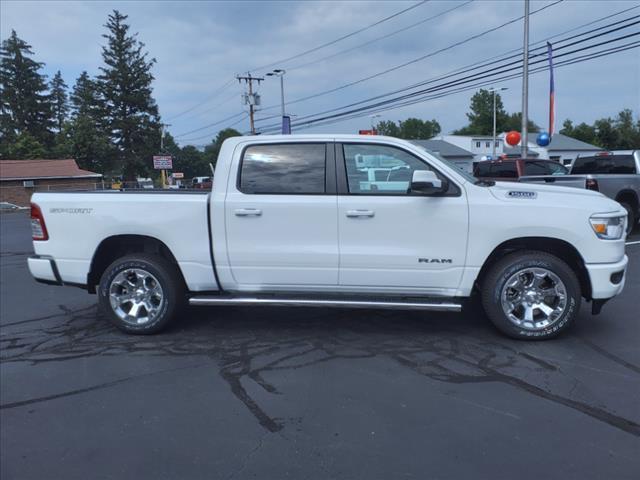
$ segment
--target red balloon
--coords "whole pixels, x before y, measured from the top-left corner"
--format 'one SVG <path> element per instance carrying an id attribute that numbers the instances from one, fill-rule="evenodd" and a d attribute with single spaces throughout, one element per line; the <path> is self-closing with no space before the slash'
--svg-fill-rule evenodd
<path id="1" fill-rule="evenodd" d="M 505 138 L 507 143 L 511 146 L 514 146 L 520 143 L 521 137 L 520 133 L 516 131 L 512 131 L 508 132 Z"/>

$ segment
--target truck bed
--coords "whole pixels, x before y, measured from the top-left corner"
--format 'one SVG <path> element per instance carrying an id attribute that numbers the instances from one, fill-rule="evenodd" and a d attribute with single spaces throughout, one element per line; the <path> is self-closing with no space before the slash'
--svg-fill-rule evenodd
<path id="1" fill-rule="evenodd" d="M 103 243 L 111 238 L 129 235 L 140 235 L 159 240 L 174 256 L 190 291 L 210 291 L 218 288 L 213 269 L 209 228 L 209 191 L 157 190 L 159 191 L 137 190 L 131 191 L 45 192 L 35 192 L 31 201 L 39 206 L 45 218 L 49 239 L 63 238 L 74 240 L 73 248 L 65 242 L 47 241 L 35 242 L 35 254 L 55 258 L 61 279 L 65 283 L 83 285 L 87 283 L 87 277 L 94 254 Z"/>

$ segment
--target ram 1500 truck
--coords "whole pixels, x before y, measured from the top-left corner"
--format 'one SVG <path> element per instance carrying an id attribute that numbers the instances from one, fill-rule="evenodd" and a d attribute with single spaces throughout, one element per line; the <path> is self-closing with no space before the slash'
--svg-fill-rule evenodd
<path id="1" fill-rule="evenodd" d="M 585 156 L 578 156 L 572 165 L 568 175 L 532 175 L 520 177 L 520 181 L 526 183 L 540 183 L 593 190 L 598 191 L 620 203 L 628 212 L 627 233 L 629 233 L 640 220 L 640 150 L 628 150 L 626 151 L 602 152 Z"/>
<path id="2" fill-rule="evenodd" d="M 414 144 L 394 138 L 342 135 L 232 137 L 224 142 L 220 152 L 211 192 L 155 191 L 134 192 L 34 193 L 31 216 L 35 255 L 28 259 L 29 270 L 39 282 L 80 286 L 97 295 L 100 309 L 120 330 L 139 334 L 157 332 L 176 317 L 181 305 L 266 305 L 413 309 L 453 311 L 479 304 L 499 330 L 517 339 L 549 339 L 568 328 L 576 318 L 583 298 L 592 303 L 592 313 L 598 313 L 604 302 L 620 293 L 625 283 L 625 210 L 617 203 L 594 191 L 532 184 L 498 184 L 477 180 L 438 156 Z M 477 294 L 481 302 L 462 301 Z"/>

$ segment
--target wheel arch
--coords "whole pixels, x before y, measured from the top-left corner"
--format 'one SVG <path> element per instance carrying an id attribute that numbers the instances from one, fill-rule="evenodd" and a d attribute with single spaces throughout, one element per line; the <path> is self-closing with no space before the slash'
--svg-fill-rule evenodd
<path id="1" fill-rule="evenodd" d="M 630 204 L 634 210 L 636 217 L 640 211 L 640 204 L 637 193 L 630 189 L 624 189 L 619 192 L 616 196 L 615 200 L 620 203 L 623 202 Z"/>
<path id="2" fill-rule="evenodd" d="M 124 235 L 116 235 L 105 238 L 101 241 L 93 255 L 89 271 L 87 275 L 87 290 L 91 293 L 96 293 L 96 287 L 100 281 L 101 276 L 109 265 L 118 258 L 131 253 L 140 253 L 155 254 L 167 260 L 176 267 L 177 272 L 180 274 L 181 281 L 186 285 L 182 272 L 174 255 L 164 242 L 154 237 L 143 235 L 135 235 L 128 234 Z"/>
<path id="3" fill-rule="evenodd" d="M 480 284 L 491 266 L 501 258 L 508 254 L 519 251 L 530 250 L 536 250 L 554 255 L 566 262 L 575 273 L 579 280 L 582 296 L 589 300 L 591 299 L 591 283 L 587 269 L 586 269 L 584 260 L 576 248 L 568 242 L 560 239 L 547 237 L 520 237 L 507 240 L 498 245 L 489 255 L 484 262 L 476 279 L 476 286 Z"/>

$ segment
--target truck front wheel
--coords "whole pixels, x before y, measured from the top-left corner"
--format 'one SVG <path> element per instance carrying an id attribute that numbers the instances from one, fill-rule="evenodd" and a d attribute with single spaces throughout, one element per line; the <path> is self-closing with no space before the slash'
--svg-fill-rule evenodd
<path id="1" fill-rule="evenodd" d="M 150 334 L 158 332 L 170 322 L 184 298 L 184 289 L 180 278 L 172 264 L 160 256 L 139 253 L 128 255 L 116 260 L 106 269 L 101 278 L 98 291 L 100 310 L 116 327 L 125 332 L 135 334 Z"/>
<path id="2" fill-rule="evenodd" d="M 509 254 L 490 267 L 482 282 L 481 289 L 482 304 L 488 317 L 500 331 L 513 338 L 519 339 L 540 340 L 554 337 L 570 327 L 579 311 L 581 299 L 580 285 L 575 273 L 565 262 L 553 255 L 536 251 L 521 251 Z"/>

